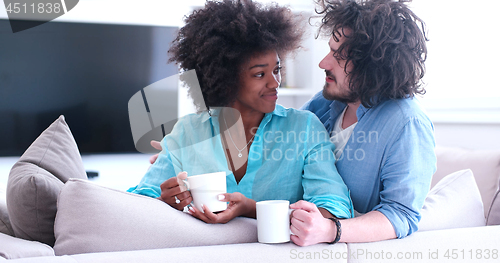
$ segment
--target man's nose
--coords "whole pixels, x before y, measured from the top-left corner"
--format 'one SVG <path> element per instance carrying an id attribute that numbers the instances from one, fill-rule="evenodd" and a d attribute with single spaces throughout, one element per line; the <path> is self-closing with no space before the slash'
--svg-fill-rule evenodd
<path id="1" fill-rule="evenodd" d="M 319 66 L 321 69 L 330 70 L 332 69 L 330 67 L 331 63 L 330 64 L 331 60 L 332 57 L 329 52 L 324 58 L 320 61 Z"/>

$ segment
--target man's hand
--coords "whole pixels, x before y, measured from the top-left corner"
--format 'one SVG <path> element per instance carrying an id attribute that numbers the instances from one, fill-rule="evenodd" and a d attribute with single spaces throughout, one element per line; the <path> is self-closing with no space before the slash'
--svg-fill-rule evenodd
<path id="1" fill-rule="evenodd" d="M 207 206 L 203 206 L 204 213 L 198 210 L 193 206 L 190 207 L 189 213 L 195 217 L 207 223 L 215 224 L 216 223 L 226 223 L 234 218 L 239 216 L 243 216 L 255 218 L 256 210 L 256 203 L 254 200 L 247 198 L 241 193 L 236 192 L 234 193 L 229 193 L 218 195 L 221 197 L 220 201 L 229 202 L 228 208 L 220 213 L 215 214 L 208 210 Z"/>
<path id="2" fill-rule="evenodd" d="M 156 149 L 161 151 L 162 149 L 160 142 L 154 140 L 153 139 L 150 143 L 152 147 Z M 149 160 L 152 165 L 157 159 L 159 154 L 154 154 L 156 155 L 151 156 Z"/>
<path id="3" fill-rule="evenodd" d="M 181 172 L 175 177 L 173 177 L 163 182 L 160 186 L 161 190 L 161 194 L 159 198 L 157 198 L 161 200 L 168 204 L 172 207 L 183 212 L 183 208 L 192 202 L 191 194 L 184 185 L 185 184 L 181 181 L 187 178 L 187 172 Z"/>
<path id="4" fill-rule="evenodd" d="M 324 217 L 315 204 L 301 200 L 291 205 L 289 207 L 296 210 L 292 212 L 291 225 L 291 230 L 292 232 L 291 239 L 296 245 L 303 246 L 307 246 L 324 242 L 331 242 L 335 239 L 336 231 L 336 227 L 333 221 Z"/>

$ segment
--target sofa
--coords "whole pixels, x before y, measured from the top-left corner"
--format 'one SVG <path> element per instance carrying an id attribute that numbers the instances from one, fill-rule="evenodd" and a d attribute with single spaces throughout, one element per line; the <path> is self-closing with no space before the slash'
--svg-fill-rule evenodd
<path id="1" fill-rule="evenodd" d="M 500 245 L 500 200 L 499 193 L 500 171 L 500 151 L 491 151 L 436 147 L 437 163 L 438 167 L 431 184 L 431 188 L 423 206 L 419 230 L 406 238 L 367 243 L 353 243 L 321 244 L 305 247 L 299 247 L 292 243 L 264 244 L 257 242 L 256 219 L 237 218 L 226 224 L 212 225 L 206 224 L 155 199 L 97 185 L 87 180 L 77 145 L 62 115 L 37 138 L 11 169 L 6 189 L 0 189 L 0 261 L 21 262 L 180 262 L 188 261 L 207 262 L 278 262 L 315 261 L 354 262 L 457 262 L 498 262 Z"/>

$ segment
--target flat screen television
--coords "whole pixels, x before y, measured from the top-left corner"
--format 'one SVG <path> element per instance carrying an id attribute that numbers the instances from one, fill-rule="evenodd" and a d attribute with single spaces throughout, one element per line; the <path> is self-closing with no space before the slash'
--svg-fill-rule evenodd
<path id="1" fill-rule="evenodd" d="M 131 97 L 145 87 L 157 81 L 178 73 L 177 66 L 167 63 L 168 58 L 167 51 L 177 31 L 177 27 L 62 22 L 51 22 L 17 33 L 12 33 L 9 21 L 5 19 L 0 19 L 0 156 L 20 156 L 37 137 L 44 130 L 60 115 L 64 115 L 82 154 L 113 153 L 125 153 L 138 152 L 135 148 L 128 116 L 128 102 Z M 177 96 L 172 96 L 171 100 L 164 103 L 177 104 Z M 174 120 L 177 116 L 177 112 L 173 111 L 164 114 L 171 114 Z"/>

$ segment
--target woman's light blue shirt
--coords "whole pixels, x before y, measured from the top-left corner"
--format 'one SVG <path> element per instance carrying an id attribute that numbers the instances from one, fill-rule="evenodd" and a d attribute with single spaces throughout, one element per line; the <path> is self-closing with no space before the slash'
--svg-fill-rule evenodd
<path id="1" fill-rule="evenodd" d="M 210 116 L 207 112 L 187 115 L 178 121 L 169 135 L 165 136 L 161 143 L 164 149 L 138 185 L 127 191 L 158 198 L 161 192 L 160 185 L 166 180 L 177 175 L 180 171 L 187 171 L 187 176 L 213 172 L 226 171 L 227 193 L 238 192 L 255 201 L 270 200 L 288 200 L 292 203 L 302 200 L 311 202 L 340 218 L 351 218 L 354 212 L 348 190 L 335 166 L 334 148 L 323 125 L 315 115 L 310 112 L 285 108 L 278 104 L 274 111 L 265 115 L 256 132 L 254 140 L 250 147 L 246 173 L 238 184 L 233 174 L 229 169 L 220 136 L 219 119 L 220 108 L 212 110 Z"/>

